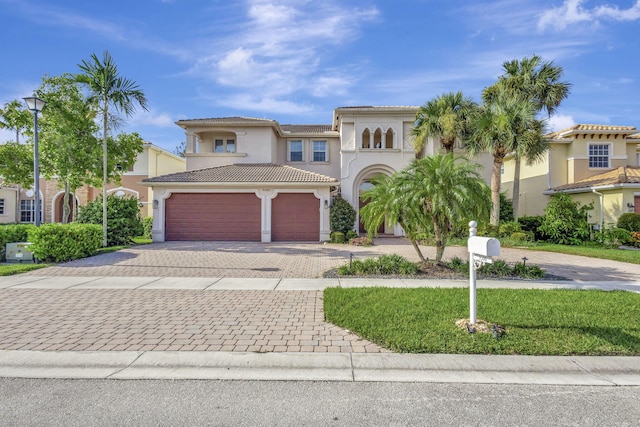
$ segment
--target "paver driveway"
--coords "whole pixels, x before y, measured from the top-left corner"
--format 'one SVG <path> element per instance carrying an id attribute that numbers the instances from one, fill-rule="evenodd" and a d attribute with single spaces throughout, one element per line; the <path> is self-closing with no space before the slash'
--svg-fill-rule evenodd
<path id="1" fill-rule="evenodd" d="M 139 246 L 26 273 L 38 276 L 103 276 L 107 277 L 124 276 L 200 277 L 275 278 L 317 278 L 330 269 L 349 262 L 351 253 L 355 259 L 395 253 L 417 262 L 418 258 L 409 241 L 403 238 L 379 238 L 372 247 L 311 243 L 188 242 L 168 242 Z M 640 275 L 640 265 L 546 252 L 502 248 L 500 258 L 511 263 L 527 258 L 527 262 L 541 267 L 551 274 L 573 280 L 590 281 L 637 281 Z M 445 258 L 459 257 L 465 260 L 468 255 L 465 247 L 446 247 Z M 422 247 L 424 255 L 431 258 L 435 257 L 435 249 L 431 247 Z"/>

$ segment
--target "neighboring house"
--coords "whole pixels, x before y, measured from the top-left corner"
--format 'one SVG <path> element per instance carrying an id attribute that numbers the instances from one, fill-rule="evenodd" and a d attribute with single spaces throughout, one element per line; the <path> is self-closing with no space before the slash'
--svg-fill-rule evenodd
<path id="1" fill-rule="evenodd" d="M 157 210 L 154 214 L 153 241 L 178 240 L 236 240 L 269 242 L 276 241 L 328 241 L 330 232 L 329 215 L 332 198 L 340 193 L 359 213 L 361 192 L 370 186 L 370 180 L 377 175 L 390 175 L 406 167 L 416 156 L 410 134 L 419 107 L 392 107 L 345 107 L 334 109 L 332 125 L 281 125 L 275 120 L 239 117 L 180 120 L 176 124 L 185 130 L 187 172 L 145 179 L 142 183 L 153 188 Z M 392 235 L 403 235 L 403 230 L 397 224 L 386 224 L 381 232 Z M 433 154 L 439 149 L 430 141 L 423 154 Z"/>
<path id="2" fill-rule="evenodd" d="M 143 146 L 143 151 L 138 157 L 132 169 L 123 173 L 121 184 L 110 184 L 107 188 L 107 193 L 122 196 L 132 196 L 138 199 L 140 203 L 140 210 L 142 217 L 150 216 L 154 213 L 151 204 L 153 197 L 153 192 L 151 188 L 140 184 L 141 180 L 162 174 L 184 171 L 186 167 L 186 160 L 151 143 L 147 142 Z M 32 223 L 35 219 L 35 201 L 33 189 L 29 188 L 21 188 L 15 185 L 3 184 L 0 187 L 0 223 Z M 62 208 L 64 192 L 60 187 L 56 179 L 47 180 L 41 177 L 40 182 L 41 213 L 42 222 L 62 222 Z M 99 188 L 86 185 L 76 190 L 74 197 L 75 206 L 84 206 L 89 201 L 100 197 L 103 191 Z"/>
<path id="3" fill-rule="evenodd" d="M 589 222 L 600 227 L 615 223 L 624 212 L 640 212 L 640 135 L 635 127 L 580 124 L 548 135 L 551 146 L 542 161 L 529 166 L 523 160 L 521 168 L 519 216 L 542 215 L 551 195 L 561 191 L 570 194 L 574 200 L 582 205 L 593 204 L 594 210 L 590 211 Z M 505 162 L 503 177 L 503 189 L 511 196 L 513 181 L 513 160 Z"/>

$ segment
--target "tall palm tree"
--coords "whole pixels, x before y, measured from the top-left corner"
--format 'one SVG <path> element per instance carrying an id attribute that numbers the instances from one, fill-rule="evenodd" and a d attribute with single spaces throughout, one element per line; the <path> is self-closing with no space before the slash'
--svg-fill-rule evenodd
<path id="1" fill-rule="evenodd" d="M 544 110 L 549 118 L 555 112 L 557 108 L 570 92 L 570 83 L 560 81 L 564 69 L 560 66 L 555 66 L 551 61 L 545 61 L 537 54 L 517 60 L 513 60 L 503 63 L 504 74 L 500 78 L 496 84 L 485 89 L 483 96 L 484 102 L 490 102 L 500 96 L 501 91 L 523 101 L 533 102 L 537 114 Z M 539 135 L 532 134 L 536 129 L 524 129 L 522 139 L 517 139 L 517 148 L 514 153 L 513 211 L 514 219 L 518 219 L 520 176 L 521 161 L 524 157 L 528 162 L 536 161 L 548 148 L 548 141 L 541 137 L 543 129 L 539 129 Z"/>
<path id="2" fill-rule="evenodd" d="M 470 98 L 464 96 L 462 92 L 450 92 L 441 95 L 429 101 L 418 110 L 415 124 L 412 130 L 412 134 L 414 138 L 414 146 L 418 157 L 419 157 L 428 137 L 432 137 L 439 136 L 442 146 L 448 154 L 453 152 L 454 145 L 456 140 L 463 140 L 467 134 L 469 129 L 469 125 L 474 112 L 477 108 L 477 104 Z"/>
<path id="3" fill-rule="evenodd" d="M 107 178 L 107 147 L 110 107 L 113 106 L 117 111 L 124 112 L 127 117 L 131 116 L 135 111 L 135 103 L 139 104 L 142 109 L 147 110 L 147 101 L 144 93 L 135 82 L 119 75 L 117 67 L 108 51 L 104 51 L 102 62 L 94 53 L 89 61 L 84 60 L 78 66 L 83 73 L 76 75 L 76 81 L 85 85 L 89 91 L 88 101 L 96 104 L 102 119 L 103 157 L 103 189 L 102 193 L 103 211 L 103 246 L 107 247 L 107 200 L 106 196 Z"/>
<path id="4" fill-rule="evenodd" d="M 516 150 L 518 138 L 522 135 L 523 129 L 538 129 L 542 126 L 535 116 L 535 106 L 530 102 L 520 100 L 502 93 L 502 94 L 483 106 L 474 125 L 474 131 L 469 140 L 466 149 L 472 156 L 484 152 L 489 152 L 493 157 L 493 163 L 491 183 L 491 195 L 492 205 L 490 217 L 490 225 L 499 226 L 500 198 L 501 172 L 505 157 Z"/>
<path id="5" fill-rule="evenodd" d="M 436 243 L 436 262 L 441 262 L 450 232 L 467 221 L 481 217 L 489 211 L 489 189 L 477 171 L 478 166 L 462 158 L 456 159 L 452 153 L 446 153 L 414 160 L 407 168 L 382 181 L 380 186 L 366 191 L 363 195 L 371 201 L 361 211 L 361 216 L 373 226 L 382 222 L 386 216 L 389 221 L 400 223 L 424 262 L 416 240 L 420 232 L 433 232 Z"/>

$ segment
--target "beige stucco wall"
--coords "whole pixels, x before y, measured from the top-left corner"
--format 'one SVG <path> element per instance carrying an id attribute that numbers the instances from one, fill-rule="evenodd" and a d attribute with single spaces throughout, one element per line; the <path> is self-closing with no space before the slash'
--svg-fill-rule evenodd
<path id="1" fill-rule="evenodd" d="M 18 222 L 16 220 L 17 196 L 17 189 L 12 188 L 2 187 L 0 190 L 0 199 L 4 199 L 4 213 L 0 214 L 0 224 L 5 224 Z"/>

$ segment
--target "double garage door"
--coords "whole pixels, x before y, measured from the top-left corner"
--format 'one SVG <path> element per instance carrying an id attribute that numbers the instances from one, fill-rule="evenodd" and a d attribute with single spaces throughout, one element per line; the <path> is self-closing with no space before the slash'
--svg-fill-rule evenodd
<path id="1" fill-rule="evenodd" d="M 261 200 L 253 193 L 174 193 L 165 202 L 165 240 L 196 241 L 261 241 Z M 282 193 L 272 200 L 272 216 L 271 233 L 272 241 L 319 241 L 319 225 L 320 219 L 319 200 L 311 193 Z"/>

